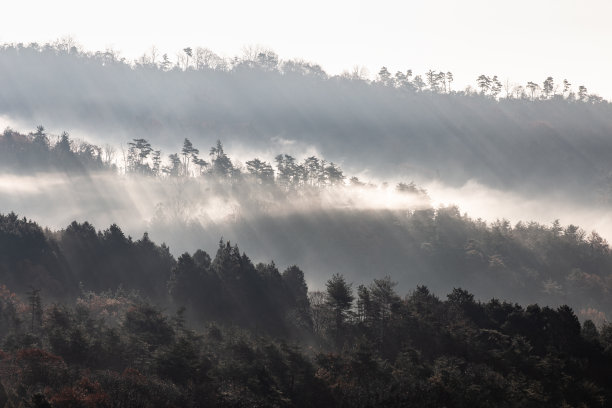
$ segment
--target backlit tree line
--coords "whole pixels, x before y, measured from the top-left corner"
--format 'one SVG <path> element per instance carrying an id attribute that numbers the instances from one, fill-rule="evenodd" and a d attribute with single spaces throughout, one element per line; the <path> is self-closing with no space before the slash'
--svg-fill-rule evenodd
<path id="1" fill-rule="evenodd" d="M 168 154 L 164 160 L 161 150 L 154 149 L 149 141 L 143 138 L 134 139 L 127 143 L 127 149 L 118 150 L 109 144 L 102 147 L 80 140 L 72 139 L 66 131 L 59 136 L 49 135 L 43 126 L 38 126 L 34 132 L 25 135 L 8 128 L 0 136 L 0 168 L 11 171 L 24 172 L 58 170 L 73 172 L 102 170 L 116 172 L 122 171 L 128 175 L 139 175 L 163 178 L 204 177 L 222 182 L 251 181 L 262 186 L 274 185 L 287 190 L 306 187 L 321 188 L 326 186 L 347 185 L 365 187 L 374 185 L 364 182 L 353 176 L 348 178 L 337 164 L 315 156 L 308 157 L 300 161 L 289 154 L 279 154 L 274 159 L 274 166 L 269 162 L 256 158 L 248 161 L 243 165 L 236 165 L 225 151 L 222 142 L 218 140 L 206 155 L 202 155 L 189 139 L 185 138 L 180 152 Z M 426 195 L 426 191 L 418 187 L 413 182 L 407 183 L 401 182 L 396 187 L 398 192 Z"/>
<path id="2" fill-rule="evenodd" d="M 576 102 L 602 103 L 605 99 L 595 94 L 589 94 L 585 85 L 580 85 L 576 91 L 567 79 L 557 84 L 550 75 L 541 83 L 530 81 L 523 85 L 500 80 L 497 75 L 479 75 L 476 79 L 477 93 L 470 85 L 464 90 L 453 90 L 454 76 L 452 72 L 439 71 L 431 69 L 422 74 L 414 74 L 412 69 L 393 73 L 385 65 L 381 68 L 374 79 L 370 80 L 363 69 L 357 67 L 350 71 L 346 71 L 336 77 L 329 76 L 320 65 L 301 60 L 283 60 L 272 50 L 256 46 L 243 47 L 243 55 L 228 58 L 222 57 L 208 48 L 187 46 L 173 55 L 162 53 L 154 46 L 138 58 L 132 61 L 122 57 L 119 52 L 111 48 L 104 51 L 87 52 L 73 38 L 64 37 L 53 42 L 44 44 L 33 43 L 1 44 L 0 49 L 4 52 L 54 54 L 68 55 L 103 65 L 124 66 L 128 69 L 143 70 L 158 70 L 164 72 L 187 71 L 199 72 L 206 71 L 226 72 L 252 70 L 283 75 L 296 75 L 326 80 L 334 78 L 363 81 L 367 83 L 412 92 L 451 93 L 469 95 L 477 94 L 498 98 L 504 90 L 504 99 L 542 100 L 557 99 Z"/>
<path id="3" fill-rule="evenodd" d="M 277 184 L 282 187 L 317 186 L 334 185 L 344 183 L 346 178 L 342 170 L 334 163 L 312 156 L 305 159 L 300 163 L 293 156 L 286 154 L 280 154 L 275 157 L 276 170 L 269 162 L 257 158 L 247 161 L 244 167 L 237 167 L 225 151 L 223 145 L 220 140 L 210 149 L 207 159 L 201 157 L 199 149 L 195 148 L 189 139 L 185 137 L 181 152 L 168 155 L 168 164 L 162 165 L 161 154 L 160 150 L 154 150 L 146 139 L 135 139 L 129 143 L 124 165 L 126 173 L 133 173 L 156 176 L 183 177 L 194 177 L 208 175 L 220 180 L 238 180 L 244 177 L 248 177 L 263 185 Z M 352 177 L 352 184 L 359 183 L 358 179 Z"/>

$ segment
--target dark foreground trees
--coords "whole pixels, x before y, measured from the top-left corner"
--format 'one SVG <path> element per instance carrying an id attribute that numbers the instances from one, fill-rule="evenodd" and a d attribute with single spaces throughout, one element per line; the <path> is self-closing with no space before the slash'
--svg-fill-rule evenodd
<path id="1" fill-rule="evenodd" d="M 305 274 L 295 265 L 281 272 L 273 262 L 254 264 L 237 246 L 221 240 L 213 258 L 202 250 L 173 259 L 166 246 L 157 246 L 145 236 L 137 241 L 125 236 L 116 224 L 100 232 L 87 223 L 74 223 L 61 232 L 45 231 L 32 222 L 12 214 L 0 217 L 0 232 L 2 279 L 12 284 L 0 287 L 0 403 L 4 394 L 9 404 L 39 406 L 394 406 L 608 406 L 612 404 L 612 330 L 608 323 L 580 322 L 571 307 L 526 306 L 495 299 L 483 303 L 467 290 L 456 288 L 443 299 L 421 285 L 406 295 L 397 292 L 393 277 L 376 278 L 355 288 L 343 275 L 333 274 L 322 292 L 308 292 Z M 498 274 L 513 262 L 514 245 L 508 234 L 527 234 L 534 246 L 536 236 L 560 259 L 562 253 L 580 258 L 584 269 L 603 274 L 610 256 L 606 243 L 593 234 L 587 241 L 576 228 L 553 226 L 532 231 L 498 222 L 487 232 L 487 240 L 457 247 L 453 244 L 463 224 L 451 211 L 430 219 L 420 214 L 420 229 L 435 229 L 437 240 L 422 250 L 441 258 L 463 254 L 473 267 L 485 261 Z M 488 254 L 490 244 L 499 256 Z"/>
<path id="2" fill-rule="evenodd" d="M 3 330 L 0 336 L 0 396 L 11 405 L 68 407 L 169 406 L 412 406 L 416 407 L 459 406 L 473 407 L 504 406 L 508 407 L 609 406 L 612 401 L 612 345 L 607 324 L 599 331 L 589 320 L 581 325 L 569 306 L 554 309 L 535 305 L 525 307 L 496 300 L 480 303 L 467 290 L 455 289 L 444 301 L 420 286 L 403 298 L 394 292 L 392 282 L 387 277 L 359 290 L 361 302 L 372 292 L 365 313 L 356 315 L 353 301 L 342 302 L 342 310 L 350 311 L 341 325 L 342 337 L 339 343 L 337 322 L 333 318 L 323 324 L 323 330 L 310 336 L 291 339 L 260 330 L 247 330 L 229 319 L 195 323 L 186 321 L 182 307 L 176 313 L 164 312 L 136 296 L 123 293 L 83 294 L 76 302 L 46 303 L 42 322 L 30 326 L 28 305 L 3 287 L 0 296 Z M 331 278 L 324 299 L 333 317 L 339 290 L 346 301 L 346 286 L 338 275 Z M 255 301 L 266 303 L 268 294 L 260 293 Z"/>

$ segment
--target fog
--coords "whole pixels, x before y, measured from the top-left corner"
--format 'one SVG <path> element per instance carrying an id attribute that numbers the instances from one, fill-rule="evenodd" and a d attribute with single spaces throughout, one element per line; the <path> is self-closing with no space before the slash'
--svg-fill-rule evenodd
<path id="1" fill-rule="evenodd" d="M 559 201 L 554 197 L 544 200 L 488 188 L 473 181 L 461 187 L 453 187 L 437 182 L 426 185 L 428 195 L 397 192 L 393 184 L 374 186 L 341 186 L 283 192 L 275 186 L 265 187 L 251 182 L 227 183 L 205 178 L 158 179 L 134 175 L 124 176 L 108 173 L 69 176 L 64 173 L 25 175 L 5 174 L 0 177 L 0 213 L 14 211 L 54 230 L 65 228 L 73 220 L 89 222 L 101 230 L 115 223 L 136 240 L 146 231 L 155 242 L 165 242 L 175 256 L 201 249 L 213 254 L 221 238 L 235 243 L 255 261 L 269 262 L 273 260 L 281 269 L 296 263 L 304 270 L 310 289 L 321 289 L 331 274 L 342 273 L 355 284 L 364 283 L 389 274 L 398 282 L 400 291 L 407 291 L 419 284 L 425 284 L 442 293 L 467 282 L 429 274 L 415 266 L 419 261 L 407 250 L 404 235 L 411 232 L 403 227 L 409 214 L 416 210 L 456 204 L 473 219 L 479 218 L 491 222 L 505 217 L 513 223 L 520 221 L 535 221 L 549 225 L 557 218 L 564 224 L 577 224 L 587 231 L 595 229 L 608 238 L 612 236 L 612 221 L 606 207 L 585 207 Z M 503 294 L 503 287 L 483 289 L 482 295 Z"/>
<path id="2" fill-rule="evenodd" d="M 526 222 L 533 221 L 549 225 L 557 219 L 563 225 L 575 224 L 588 231 L 596 231 L 609 240 L 612 240 L 612 215 L 609 210 L 609 204 L 594 201 L 590 203 L 580 204 L 569 200 L 561 193 L 556 194 L 552 193 L 547 197 L 522 195 L 506 191 L 489 188 L 474 181 L 470 181 L 460 187 L 450 187 L 436 181 L 425 186 L 432 196 L 432 204 L 434 208 L 441 206 L 456 205 L 464 212 L 473 218 L 481 218 L 489 222 L 504 218 L 514 224 L 521 221 Z"/>

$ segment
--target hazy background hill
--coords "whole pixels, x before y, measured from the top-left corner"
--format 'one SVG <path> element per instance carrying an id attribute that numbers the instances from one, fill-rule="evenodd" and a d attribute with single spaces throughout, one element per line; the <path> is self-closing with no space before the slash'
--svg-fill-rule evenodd
<path id="1" fill-rule="evenodd" d="M 534 195 L 562 191 L 567 197 L 586 202 L 608 200 L 609 158 L 612 152 L 612 107 L 595 96 L 578 95 L 555 84 L 553 93 L 517 89 L 497 90 L 498 98 L 492 88 L 455 92 L 450 81 L 432 82 L 421 72 L 421 90 L 415 79 L 381 75 L 373 82 L 362 79 L 356 74 L 330 77 L 316 65 L 304 62 L 280 61 L 275 53 L 264 51 L 229 61 L 193 49 L 192 59 L 164 64 L 159 55 L 155 64 L 146 55 L 133 65 L 119 59 L 112 53 L 89 54 L 56 46 L 4 46 L 0 51 L 0 113 L 11 123 L 32 127 L 34 123 L 58 131 L 67 129 L 97 143 L 124 143 L 136 137 L 144 137 L 169 154 L 185 136 L 200 146 L 211 145 L 220 138 L 237 157 L 248 159 L 258 155 L 269 158 L 279 150 L 300 156 L 315 152 L 331 159 L 350 172 L 380 179 L 408 177 L 421 181 L 436 179 L 456 187 L 473 179 L 487 186 Z"/>

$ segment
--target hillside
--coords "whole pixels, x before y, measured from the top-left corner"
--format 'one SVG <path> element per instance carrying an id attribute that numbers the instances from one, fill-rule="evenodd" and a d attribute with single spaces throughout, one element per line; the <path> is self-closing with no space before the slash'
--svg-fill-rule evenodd
<path id="1" fill-rule="evenodd" d="M 1 277 L 19 292 L 19 296 L 3 284 L 0 288 L 0 404 L 57 407 L 88 406 L 104 407 L 125 406 L 356 406 L 553 406 L 568 405 L 609 406 L 612 398 L 610 324 L 596 326 L 590 319 L 580 323 L 571 307 L 523 306 L 499 300 L 478 301 L 467 291 L 455 287 L 443 300 L 421 285 L 401 297 L 389 276 L 355 287 L 337 273 L 327 279 L 324 291 L 309 292 L 304 273 L 295 265 L 281 273 L 273 263 L 256 265 L 236 247 L 221 241 L 213 259 L 202 250 L 174 259 L 165 247 L 152 243 L 146 236 L 136 241 L 124 236 L 116 225 L 98 233 L 88 224 L 74 223 L 61 232 L 42 231 L 36 224 L 11 214 L 0 217 Z M 565 251 L 579 247 L 566 232 L 539 230 L 554 246 L 565 242 Z M 438 214 L 438 222 L 450 222 L 448 215 Z M 607 249 L 598 256 L 610 257 Z M 469 256 L 475 262 L 481 253 Z"/>
<path id="2" fill-rule="evenodd" d="M 4 46 L 0 49 L 0 114 L 17 123 L 42 123 L 53 129 L 77 129 L 99 145 L 124 143 L 133 138 L 145 138 L 165 149 L 173 148 L 177 139 L 187 137 L 199 145 L 211 145 L 217 139 L 227 140 L 232 151 L 250 151 L 260 155 L 279 150 L 295 155 L 308 151 L 331 157 L 348 171 L 385 179 L 393 175 L 420 181 L 438 179 L 451 185 L 461 185 L 472 179 L 488 186 L 534 195 L 562 192 L 565 198 L 583 202 L 608 201 L 612 126 L 612 109 L 608 103 L 576 86 L 554 92 L 522 87 L 505 92 L 486 76 L 487 82 L 478 81 L 479 90 L 455 90 L 446 75 L 393 75 L 382 71 L 375 82 L 355 76 L 329 76 L 315 64 L 296 61 L 280 61 L 277 55 L 268 51 L 227 61 L 211 56 L 188 68 L 151 62 L 147 56 L 132 65 L 111 53 L 86 53 L 60 45 Z"/>

